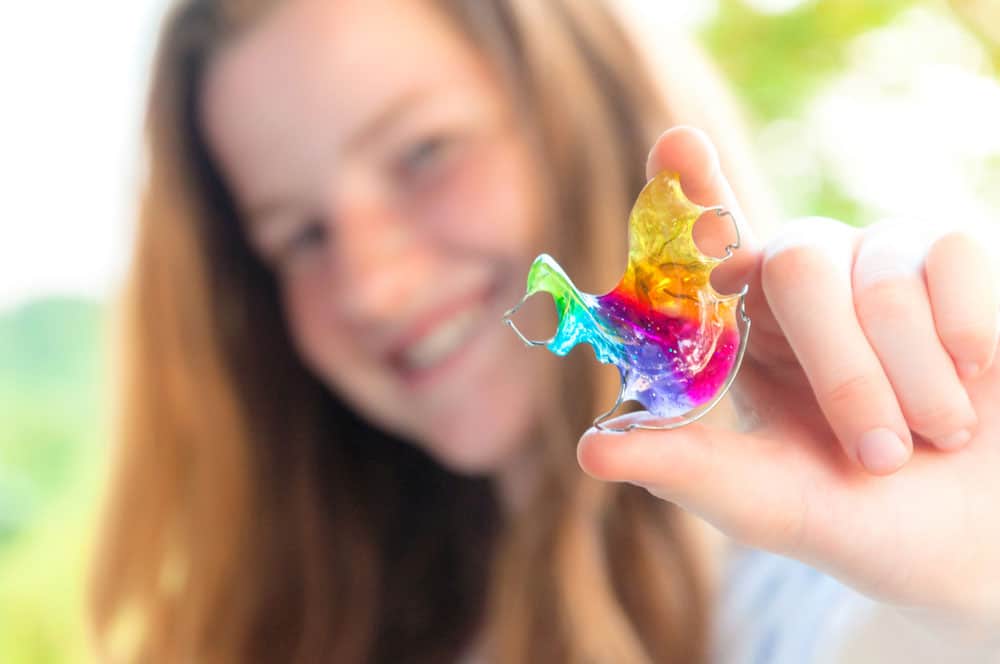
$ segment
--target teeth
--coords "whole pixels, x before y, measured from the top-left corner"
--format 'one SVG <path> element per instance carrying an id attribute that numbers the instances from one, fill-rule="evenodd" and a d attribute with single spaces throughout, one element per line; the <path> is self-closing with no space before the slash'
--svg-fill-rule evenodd
<path id="1" fill-rule="evenodd" d="M 419 370 L 429 367 L 437 363 L 456 349 L 467 337 L 480 317 L 481 307 L 473 307 L 458 314 L 440 325 L 434 330 L 423 337 L 404 352 L 403 359 L 410 368 Z"/>

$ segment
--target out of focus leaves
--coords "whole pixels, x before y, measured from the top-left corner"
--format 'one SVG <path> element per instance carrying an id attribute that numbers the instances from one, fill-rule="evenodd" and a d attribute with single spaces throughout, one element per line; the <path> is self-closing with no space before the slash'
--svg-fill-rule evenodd
<path id="1" fill-rule="evenodd" d="M 82 592 L 87 546 L 93 520 L 95 490 L 103 445 L 100 437 L 103 388 L 101 368 L 102 306 L 90 301 L 64 297 L 35 301 L 0 317 L 0 663 L 87 662 L 82 620 Z"/>
<path id="2" fill-rule="evenodd" d="M 808 2 L 791 12 L 775 15 L 759 13 L 738 0 L 721 0 L 718 18 L 707 25 L 700 37 L 713 54 L 724 73 L 737 90 L 756 120 L 763 121 L 796 113 L 832 75 L 837 73 L 845 64 L 845 48 L 854 37 L 889 22 L 901 11 L 915 4 L 914 0 L 845 0 Z"/>
<path id="3" fill-rule="evenodd" d="M 92 438 L 99 425 L 98 417 L 101 391 L 99 347 L 101 311 L 99 305 L 85 300 L 54 298 L 32 303 L 0 317 L 0 463 L 0 544 L 15 533 L 18 523 L 26 522 L 43 499 L 53 497 L 73 479 L 75 465 L 86 451 L 85 443 Z"/>
<path id="4" fill-rule="evenodd" d="M 996 0 L 950 0 L 949 4 L 957 16 L 961 18 L 968 29 L 977 34 L 985 45 L 990 50 L 994 71 L 1000 73 L 1000 2 Z"/>

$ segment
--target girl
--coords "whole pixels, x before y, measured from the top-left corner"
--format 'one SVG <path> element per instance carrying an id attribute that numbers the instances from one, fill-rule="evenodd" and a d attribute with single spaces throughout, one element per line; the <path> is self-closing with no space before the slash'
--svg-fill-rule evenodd
<path id="1" fill-rule="evenodd" d="M 526 351 L 499 319 L 521 297 L 526 266 L 542 249 L 555 255 L 587 291 L 612 285 L 623 268 L 627 209 L 647 176 L 666 169 L 678 172 L 687 195 L 704 206 L 720 204 L 760 226 L 770 215 L 717 82 L 692 49 L 672 42 L 658 90 L 626 35 L 601 3 L 560 0 L 183 0 L 163 29 L 148 110 L 149 169 L 127 298 L 121 448 L 95 577 L 93 613 L 102 656 L 115 661 L 170 662 L 700 662 L 709 658 L 808 661 L 826 618 L 815 598 L 830 580 L 817 574 L 799 593 L 804 603 L 775 634 L 762 630 L 771 591 L 749 605 L 731 633 L 713 632 L 712 614 L 737 605 L 734 593 L 714 586 L 717 558 L 696 514 L 745 544 L 797 557 L 892 606 L 927 609 L 918 619 L 964 647 L 986 648 L 988 630 L 1000 624 L 1000 528 L 990 509 L 1000 502 L 1000 370 L 994 364 L 997 302 L 984 255 L 965 235 L 951 235 L 908 249 L 908 229 L 876 228 L 863 235 L 825 219 L 794 223 L 765 248 L 750 245 L 715 275 L 722 291 L 750 284 L 751 346 L 735 391 L 735 416 L 674 431 L 607 434 L 586 427 L 617 392 L 617 374 L 580 351 L 562 360 Z M 802 569 L 785 559 L 748 556 L 735 575 L 746 584 L 765 559 L 779 584 Z M 731 241 L 731 229 L 699 226 L 698 243 L 710 254 Z M 528 330 L 546 326 L 538 307 L 518 319 Z M 812 630 L 795 622 L 811 610 Z"/>

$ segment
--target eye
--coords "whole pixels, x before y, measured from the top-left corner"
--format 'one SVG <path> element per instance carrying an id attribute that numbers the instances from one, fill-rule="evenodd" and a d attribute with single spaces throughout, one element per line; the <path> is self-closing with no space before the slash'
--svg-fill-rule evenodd
<path id="1" fill-rule="evenodd" d="M 407 147 L 398 161 L 397 167 L 398 175 L 406 182 L 417 182 L 434 174 L 452 151 L 456 143 L 455 137 L 444 134 L 433 134 L 422 138 Z"/>
<path id="2" fill-rule="evenodd" d="M 320 218 L 308 220 L 300 225 L 287 237 L 280 250 L 279 261 L 286 265 L 299 261 L 306 257 L 323 248 L 329 237 L 329 232 L 326 224 Z"/>

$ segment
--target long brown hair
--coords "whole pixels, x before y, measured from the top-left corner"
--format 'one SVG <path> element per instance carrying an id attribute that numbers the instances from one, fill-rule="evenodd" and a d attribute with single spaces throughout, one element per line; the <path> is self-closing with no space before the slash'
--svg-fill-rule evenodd
<path id="1" fill-rule="evenodd" d="M 533 434 L 545 448 L 542 485 L 522 517 L 505 519 L 489 480 L 452 475 L 415 448 L 356 416 L 303 367 L 288 338 L 273 277 L 253 256 L 239 230 L 234 205 L 201 137 L 197 115 L 200 79 L 214 53 L 274 0 L 185 0 L 174 7 L 162 31 L 147 113 L 148 171 L 123 311 L 120 442 L 93 580 L 92 615 L 100 656 L 107 661 L 453 662 L 483 630 L 492 659 L 501 662 L 699 662 L 706 657 L 708 592 L 695 548 L 677 509 L 632 486 L 604 486 L 583 476 L 574 463 L 573 446 L 595 412 L 614 399 L 618 386 L 583 352 L 560 362 L 559 390 Z M 643 62 L 612 15 L 595 0 L 437 0 L 435 4 L 503 76 L 544 161 L 559 227 L 552 251 L 588 288 L 612 284 L 626 257 L 621 222 L 644 180 L 644 160 L 657 131 L 683 118 L 662 103 Z"/>

